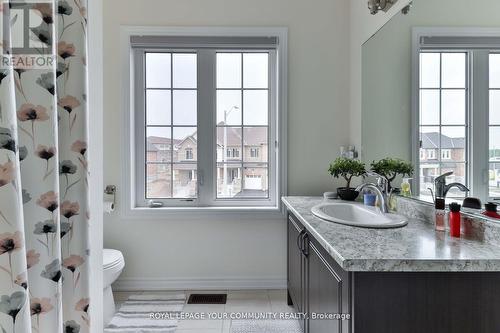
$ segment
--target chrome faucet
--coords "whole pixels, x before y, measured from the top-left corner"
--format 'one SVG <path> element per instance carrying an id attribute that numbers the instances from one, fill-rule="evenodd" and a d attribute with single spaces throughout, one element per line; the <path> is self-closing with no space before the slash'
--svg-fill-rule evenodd
<path id="1" fill-rule="evenodd" d="M 364 183 L 360 185 L 356 188 L 356 191 L 360 192 L 365 189 L 370 189 L 374 191 L 378 198 L 380 203 L 380 208 L 381 212 L 385 214 L 389 212 L 388 203 L 388 183 L 386 179 L 382 176 L 376 173 L 372 172 L 367 172 L 367 175 L 377 177 L 377 184 L 371 183 Z"/>
<path id="2" fill-rule="evenodd" d="M 448 184 L 446 184 L 446 177 L 447 177 L 453 174 L 453 170 L 437 177 L 434 181 L 435 185 L 435 197 L 438 198 L 446 198 L 447 193 L 448 193 L 451 188 L 456 187 L 462 191 L 465 192 L 469 192 L 470 190 L 464 185 L 460 183 L 456 182 Z"/>

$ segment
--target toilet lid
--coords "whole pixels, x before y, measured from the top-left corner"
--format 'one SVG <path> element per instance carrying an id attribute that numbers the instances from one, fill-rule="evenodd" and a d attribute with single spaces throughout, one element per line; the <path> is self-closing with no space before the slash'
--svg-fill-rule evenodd
<path id="1" fill-rule="evenodd" d="M 111 267 L 123 261 L 123 256 L 121 252 L 117 250 L 111 249 L 103 249 L 103 268 Z"/>

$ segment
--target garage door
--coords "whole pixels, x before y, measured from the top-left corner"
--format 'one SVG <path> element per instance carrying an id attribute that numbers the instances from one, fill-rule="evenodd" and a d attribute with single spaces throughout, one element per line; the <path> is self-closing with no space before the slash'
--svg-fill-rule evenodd
<path id="1" fill-rule="evenodd" d="M 247 175 L 245 176 L 244 187 L 245 189 L 262 190 L 262 180 L 260 175 Z"/>

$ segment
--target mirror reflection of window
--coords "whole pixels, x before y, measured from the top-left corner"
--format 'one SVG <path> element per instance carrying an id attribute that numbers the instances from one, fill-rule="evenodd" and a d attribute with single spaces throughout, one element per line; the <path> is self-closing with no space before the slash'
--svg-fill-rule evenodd
<path id="1" fill-rule="evenodd" d="M 468 84 L 467 79 L 468 55 L 464 52 L 448 51 L 450 52 L 420 52 L 420 84 L 419 88 L 420 102 L 420 147 L 421 151 L 419 164 L 420 168 L 420 195 L 429 195 L 428 188 L 433 188 L 435 178 L 441 174 L 453 170 L 453 175 L 447 178 L 447 182 L 459 182 L 467 185 L 469 181 L 466 170 L 467 130 L 467 114 L 468 110 L 467 99 Z M 450 190 L 449 197 L 462 197 L 465 193 L 458 191 Z"/>

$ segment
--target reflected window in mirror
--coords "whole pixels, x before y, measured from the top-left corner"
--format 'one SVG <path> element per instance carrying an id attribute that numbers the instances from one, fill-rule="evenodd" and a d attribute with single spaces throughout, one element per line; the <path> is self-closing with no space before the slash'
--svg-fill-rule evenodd
<path id="1" fill-rule="evenodd" d="M 500 53 L 491 53 L 489 56 L 489 174 L 489 196 L 493 198 L 500 198 Z"/>
<path id="2" fill-rule="evenodd" d="M 451 51 L 443 52 L 428 52 L 422 51 L 420 55 L 419 106 L 420 152 L 419 173 L 421 196 L 430 195 L 428 188 L 433 188 L 435 177 L 453 170 L 453 175 L 447 178 L 447 182 L 459 182 L 467 185 L 469 182 L 467 170 L 467 126 L 468 98 L 467 94 L 469 90 L 467 77 L 468 73 L 468 53 Z M 452 188 L 447 196 L 452 197 L 463 197 L 464 193 Z"/>
<path id="3" fill-rule="evenodd" d="M 415 143 L 414 157 L 416 174 L 415 184 L 422 199 L 432 200 L 430 189 L 434 189 L 434 181 L 439 175 L 452 171 L 452 175 L 447 178 L 447 183 L 457 182 L 465 185 L 471 189 L 471 193 L 465 193 L 453 187 L 446 197 L 460 199 L 467 195 L 477 197 L 484 201 L 495 200 L 500 201 L 500 36 L 477 36 L 459 37 L 448 31 L 438 37 L 434 36 L 419 35 L 415 56 L 415 87 L 413 91 L 415 104 Z M 427 29 L 425 33 L 432 34 Z"/>

